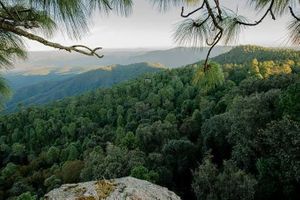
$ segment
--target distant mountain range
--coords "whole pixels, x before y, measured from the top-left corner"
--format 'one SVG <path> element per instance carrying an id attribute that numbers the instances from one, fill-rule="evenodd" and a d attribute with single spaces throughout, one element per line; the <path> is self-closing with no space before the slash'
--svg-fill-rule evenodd
<path id="1" fill-rule="evenodd" d="M 157 62 L 162 64 L 168 67 L 169 68 L 175 68 L 180 67 L 205 59 L 206 56 L 209 49 L 207 47 L 203 48 L 195 48 L 177 47 L 179 48 L 175 48 L 167 50 L 162 50 L 147 52 L 141 55 L 136 56 L 132 58 L 133 63 L 140 62 L 146 62 L 144 61 L 156 63 Z M 230 47 L 218 46 L 212 52 L 211 57 L 217 56 L 227 52 L 231 50 L 234 47 Z"/>
<path id="2" fill-rule="evenodd" d="M 69 53 L 61 51 L 39 52 L 30 52 L 27 60 L 18 60 L 13 68 L 4 74 L 14 92 L 14 94 L 11 99 L 7 104 L 7 110 L 14 110 L 19 103 L 25 105 L 42 104 L 65 97 L 75 95 L 90 90 L 101 87 L 109 87 L 116 83 L 134 78 L 145 73 L 161 70 L 163 65 L 166 68 L 174 68 L 184 66 L 195 62 L 205 58 L 208 48 L 191 48 L 180 47 L 176 48 L 160 50 L 142 49 L 122 49 L 124 50 L 109 49 L 103 50 L 104 58 L 100 59 L 94 57 L 90 57 L 74 53 Z M 223 47 L 221 46 L 214 49 L 212 56 L 216 56 L 229 51 L 233 47 Z M 159 63 L 157 64 L 148 64 L 150 63 Z"/>
<path id="3" fill-rule="evenodd" d="M 50 73 L 46 75 L 28 75 L 21 73 L 11 73 L 6 75 L 5 76 L 5 77 L 9 84 L 12 89 L 15 90 L 29 86 L 31 86 L 39 83 L 53 81 L 58 81 L 73 77 L 74 76 L 77 74 L 62 74 Z"/>
<path id="4" fill-rule="evenodd" d="M 26 85 L 22 87 L 16 84 L 16 82 L 21 82 L 25 80 L 24 78 L 19 80 L 14 76 L 14 80 L 10 77 L 10 81 L 14 81 L 15 81 L 15 90 L 12 99 L 7 103 L 6 107 L 6 111 L 13 111 L 20 103 L 26 106 L 31 105 L 35 105 L 47 103 L 51 101 L 60 99 L 65 97 L 77 95 L 82 93 L 88 91 L 98 88 L 102 88 L 109 87 L 117 83 L 118 83 L 135 78 L 146 73 L 151 73 L 159 71 L 165 68 L 161 65 L 157 64 L 143 63 L 136 63 L 138 64 L 124 65 L 114 65 L 100 68 L 76 75 L 63 75 L 63 77 L 59 77 L 58 75 L 49 75 L 40 79 L 49 79 L 45 81 L 38 80 L 38 78 L 34 78 L 34 76 L 29 76 L 28 81 L 33 77 L 33 81 L 31 81 L 36 83 L 31 85 Z"/>
<path id="5" fill-rule="evenodd" d="M 74 53 L 69 53 L 61 51 L 45 52 L 30 52 L 26 61 L 20 60 L 16 62 L 14 68 L 7 73 L 11 74 L 21 73 L 25 75 L 47 75 L 52 73 L 59 74 L 69 74 L 80 73 L 104 66 L 118 64 L 125 65 L 144 62 L 159 63 L 169 68 L 174 68 L 179 67 L 196 62 L 205 58 L 208 48 L 191 48 L 180 47 L 164 50 L 149 50 L 145 49 L 123 50 L 104 50 L 103 52 L 104 58 L 100 59 L 95 57 L 90 57 Z M 233 47 L 216 47 L 212 53 L 212 56 L 216 56 L 229 51 Z"/>
<path id="6" fill-rule="evenodd" d="M 205 58 L 207 52 L 207 48 L 201 50 L 193 48 L 172 48 L 174 49 L 150 51 L 145 49 L 133 50 L 108 50 L 103 53 L 107 56 L 102 59 L 98 59 L 91 57 L 82 56 L 77 54 L 70 54 L 62 52 L 36 52 L 30 53 L 28 61 L 24 62 L 19 61 L 16 65 L 15 69 L 4 75 L 14 92 L 14 94 L 8 103 L 6 111 L 13 111 L 20 102 L 23 106 L 43 104 L 66 97 L 80 94 L 97 88 L 110 87 L 115 84 L 128 80 L 133 79 L 143 74 L 155 72 L 168 68 L 183 66 L 193 63 L 197 63 Z M 299 51 L 289 49 L 267 48 L 248 45 L 236 47 L 217 47 L 211 57 L 215 56 L 212 60 L 221 63 L 229 63 L 240 64 L 251 61 L 255 58 L 261 61 L 279 59 L 279 57 L 284 60 L 291 59 L 297 60 L 300 55 Z M 146 61 L 133 64 L 127 64 L 133 62 Z M 150 64 L 152 63 L 163 63 L 161 64 Z M 124 63 L 121 65 L 114 63 Z"/>

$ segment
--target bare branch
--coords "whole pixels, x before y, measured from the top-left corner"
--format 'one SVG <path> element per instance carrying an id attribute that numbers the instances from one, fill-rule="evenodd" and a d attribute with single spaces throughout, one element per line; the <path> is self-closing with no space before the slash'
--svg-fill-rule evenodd
<path id="1" fill-rule="evenodd" d="M 223 34 L 223 29 L 222 31 L 220 30 L 217 35 L 216 35 L 212 44 L 209 49 L 208 53 L 207 53 L 204 65 L 204 72 L 208 70 L 209 68 L 209 66 L 208 61 L 211 53 L 214 47 L 219 43 L 221 39 Z"/>
<path id="2" fill-rule="evenodd" d="M 216 7 L 218 11 L 218 17 L 221 21 L 222 19 L 222 9 L 221 11 L 219 0 L 214 0 Z"/>
<path id="3" fill-rule="evenodd" d="M 92 56 L 95 56 L 99 58 L 103 58 L 103 55 L 99 55 L 95 52 L 102 49 L 102 47 L 98 47 L 94 49 L 92 49 L 86 46 L 82 45 L 75 45 L 71 46 L 72 50 L 73 48 L 78 50 L 78 48 L 82 48 L 87 50 L 91 53 L 88 53 Z M 85 55 L 87 55 L 86 53 Z"/>
<path id="4" fill-rule="evenodd" d="M 209 65 L 208 62 L 211 52 L 215 46 L 219 43 L 222 37 L 224 30 L 220 25 L 210 5 L 208 0 L 204 0 L 204 2 L 206 6 L 208 13 L 208 14 L 211 18 L 215 27 L 215 28 L 219 29 L 219 31 L 217 35 L 215 36 L 213 42 L 208 46 L 211 46 L 207 54 L 204 65 L 204 71 L 207 71 L 209 69 Z"/>
<path id="5" fill-rule="evenodd" d="M 20 36 L 22 36 L 31 40 L 33 40 L 43 44 L 43 45 L 58 49 L 63 50 L 70 52 L 74 51 L 75 52 L 89 56 L 95 56 L 99 58 L 102 58 L 103 56 L 96 53 L 95 52 L 103 48 L 99 47 L 98 47 L 94 49 L 90 49 L 90 48 L 83 45 L 65 46 L 62 45 L 58 43 L 54 43 L 47 40 L 39 36 L 33 34 L 15 26 L 13 24 L 6 22 L 0 22 L 0 29 L 14 33 Z"/>
<path id="6" fill-rule="evenodd" d="M 248 23 L 240 21 L 237 21 L 238 24 L 246 26 L 255 26 L 261 23 L 270 12 L 270 14 L 273 20 L 276 20 L 275 16 L 272 10 L 274 5 L 275 0 L 272 0 L 270 5 L 266 12 L 265 13 L 260 20 L 257 21 L 253 23 Z"/>
<path id="7" fill-rule="evenodd" d="M 300 18 L 296 16 L 296 15 L 293 10 L 291 6 L 289 6 L 289 9 L 292 16 L 298 21 L 300 21 Z"/>
<path id="8" fill-rule="evenodd" d="M 202 4 L 199 8 L 198 8 L 187 14 L 184 14 L 184 7 L 182 7 L 181 16 L 181 17 L 186 18 L 197 12 L 202 9 L 203 9 L 203 8 L 205 4 L 204 0 Z"/>
<path id="9" fill-rule="evenodd" d="M 223 32 L 223 28 L 220 26 L 216 17 L 214 14 L 214 13 L 211 7 L 210 6 L 209 2 L 208 0 L 204 0 L 204 2 L 205 4 L 209 15 L 212 19 L 214 26 L 218 29 Z"/>

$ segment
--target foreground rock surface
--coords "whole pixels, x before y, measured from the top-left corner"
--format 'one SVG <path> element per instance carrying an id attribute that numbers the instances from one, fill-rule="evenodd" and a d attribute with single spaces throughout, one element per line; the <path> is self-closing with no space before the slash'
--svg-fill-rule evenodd
<path id="1" fill-rule="evenodd" d="M 98 200 L 102 199 L 109 200 L 181 200 L 175 193 L 170 191 L 166 188 L 153 184 L 149 182 L 130 177 L 126 177 L 117 179 L 87 182 L 75 184 L 67 184 L 63 185 L 59 188 L 53 190 L 44 196 L 46 200 Z"/>

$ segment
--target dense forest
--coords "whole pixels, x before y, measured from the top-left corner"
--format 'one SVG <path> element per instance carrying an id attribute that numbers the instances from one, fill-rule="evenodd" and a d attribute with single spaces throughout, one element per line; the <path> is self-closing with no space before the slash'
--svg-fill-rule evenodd
<path id="1" fill-rule="evenodd" d="M 242 46 L 215 58 L 220 65 L 215 64 L 222 72 L 223 81 L 208 88 L 192 80 L 201 64 L 195 64 L 181 68 L 144 75 L 140 78 L 116 85 L 111 88 L 101 89 L 79 96 L 71 97 L 40 107 L 20 108 L 16 113 L 0 116 L 0 199 L 37 199 L 50 190 L 65 183 L 129 176 L 147 180 L 169 188 L 185 199 L 233 200 L 238 199 L 298 199 L 300 184 L 300 56 L 300 52 L 289 50 L 275 50 L 251 46 Z"/>

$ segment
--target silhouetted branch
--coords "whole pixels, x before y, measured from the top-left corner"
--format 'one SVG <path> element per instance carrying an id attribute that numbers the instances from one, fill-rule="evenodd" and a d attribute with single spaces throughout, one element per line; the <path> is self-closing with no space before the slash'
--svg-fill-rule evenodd
<path id="1" fill-rule="evenodd" d="M 209 69 L 209 65 L 208 62 L 211 52 L 215 46 L 219 43 L 222 37 L 224 30 L 219 23 L 222 19 L 222 12 L 220 7 L 219 0 L 214 0 L 216 6 L 214 9 L 216 8 L 218 11 L 218 13 L 215 13 L 210 5 L 209 0 L 203 0 L 203 4 L 198 8 L 187 14 L 184 14 L 184 7 L 182 7 L 181 16 L 185 18 L 186 18 L 195 13 L 206 7 L 207 12 L 207 16 L 202 22 L 198 23 L 197 24 L 194 20 L 193 26 L 198 27 L 200 27 L 205 23 L 211 18 L 212 20 L 213 29 L 217 29 L 219 30 L 213 39 L 212 43 L 207 40 L 206 41 L 207 45 L 210 46 L 209 50 L 206 57 L 204 65 L 204 71 L 206 71 Z"/>
<path id="2" fill-rule="evenodd" d="M 218 17 L 221 21 L 222 19 L 222 9 L 221 11 L 219 0 L 214 0 L 216 7 L 218 11 Z"/>
<path id="3" fill-rule="evenodd" d="M 213 41 L 210 45 L 209 43 L 210 48 L 207 54 L 204 65 L 204 71 L 207 71 L 209 68 L 208 62 L 212 49 L 218 44 L 222 37 L 224 29 L 221 27 L 210 5 L 208 0 L 204 0 L 204 2 L 206 6 L 208 13 L 209 17 L 210 16 L 215 27 L 215 28 L 219 29 L 219 30 L 218 34 L 214 37 Z"/>
<path id="4" fill-rule="evenodd" d="M 204 0 L 202 4 L 199 8 L 198 8 L 187 14 L 184 14 L 184 7 L 182 7 L 181 16 L 182 17 L 186 18 L 197 12 L 202 9 L 203 9 L 203 8 L 205 4 Z"/>
<path id="5" fill-rule="evenodd" d="M 274 14 L 272 10 L 274 5 L 275 0 L 272 0 L 270 5 L 266 12 L 265 13 L 260 20 L 257 21 L 253 23 L 248 23 L 240 21 L 237 21 L 238 24 L 248 26 L 255 26 L 261 23 L 270 12 L 270 16 L 271 15 L 273 20 L 275 20 L 276 19 Z"/>
<path id="6" fill-rule="evenodd" d="M 289 9 L 292 16 L 298 21 L 300 21 L 300 18 L 296 16 L 296 15 L 293 10 L 291 6 L 289 6 Z"/>
<path id="7" fill-rule="evenodd" d="M 209 69 L 209 65 L 208 62 L 211 52 L 216 45 L 218 44 L 221 39 L 223 34 L 223 29 L 222 31 L 220 30 L 217 35 L 216 35 L 212 44 L 209 49 L 208 53 L 207 53 L 204 65 L 204 71 L 207 71 Z"/>

